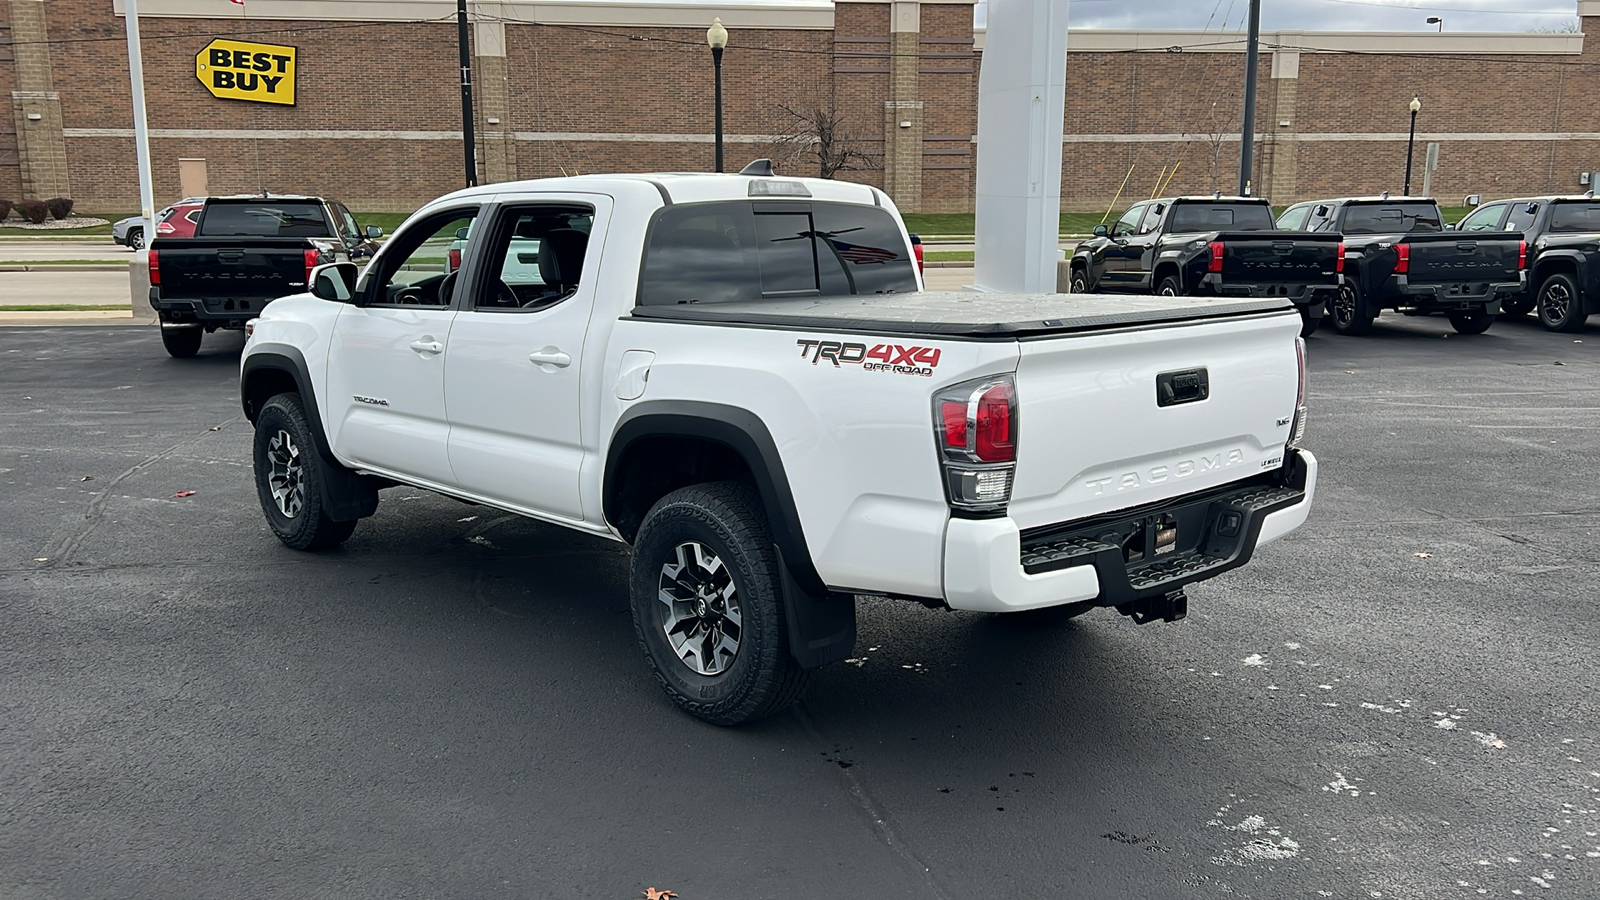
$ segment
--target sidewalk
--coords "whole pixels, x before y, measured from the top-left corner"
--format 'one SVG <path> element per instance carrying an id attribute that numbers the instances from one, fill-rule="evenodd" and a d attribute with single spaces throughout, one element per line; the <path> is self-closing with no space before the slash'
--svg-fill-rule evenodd
<path id="1" fill-rule="evenodd" d="M 34 311 L 12 311 L 0 306 L 0 327 L 35 326 L 144 326 L 156 324 L 155 317 L 135 318 L 129 310 Z"/>

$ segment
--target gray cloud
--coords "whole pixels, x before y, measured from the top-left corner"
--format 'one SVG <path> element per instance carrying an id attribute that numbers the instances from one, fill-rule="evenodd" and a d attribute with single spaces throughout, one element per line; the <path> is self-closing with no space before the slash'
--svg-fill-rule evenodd
<path id="1" fill-rule="evenodd" d="M 1410 31 L 1434 31 L 1438 26 L 1425 23 L 1429 15 L 1442 16 L 1446 31 L 1487 31 L 1520 32 L 1553 28 L 1576 22 L 1574 0 L 1347 0 L 1272 0 L 1263 4 L 1262 25 L 1263 29 Z M 1249 4 L 1248 0 L 1072 0 L 1069 25 L 1074 28 L 1184 29 L 1243 30 Z M 980 24 L 986 12 L 982 1 L 977 12 Z"/>

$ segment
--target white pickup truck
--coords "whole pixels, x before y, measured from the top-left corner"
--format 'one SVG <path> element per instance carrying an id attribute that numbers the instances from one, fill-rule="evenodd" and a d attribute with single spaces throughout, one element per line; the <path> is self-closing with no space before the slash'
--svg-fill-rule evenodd
<path id="1" fill-rule="evenodd" d="M 631 609 L 647 662 L 671 699 L 689 713 L 720 725 L 749 722 L 793 703 L 814 668 L 852 655 L 857 596 L 883 596 L 994 614 L 1057 607 L 1066 616 L 1107 605 L 1140 621 L 1183 618 L 1186 586 L 1248 562 L 1255 548 L 1301 525 L 1312 503 L 1317 461 L 1297 446 L 1304 427 L 1305 371 L 1299 317 L 1288 301 L 923 292 L 903 221 L 881 190 L 842 182 L 742 174 L 587 176 L 484 186 L 446 195 L 415 213 L 360 274 L 347 262 L 317 268 L 310 293 L 275 300 L 251 325 L 241 363 L 242 406 L 255 426 L 254 464 L 261 505 L 274 533 L 291 548 L 337 547 L 377 507 L 380 489 L 402 483 L 632 544 Z"/>

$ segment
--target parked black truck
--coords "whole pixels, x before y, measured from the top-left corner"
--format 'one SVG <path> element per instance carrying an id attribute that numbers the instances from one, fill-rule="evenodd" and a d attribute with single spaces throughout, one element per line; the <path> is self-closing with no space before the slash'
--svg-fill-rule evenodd
<path id="1" fill-rule="evenodd" d="M 344 204 L 322 198 L 277 195 L 208 198 L 190 238 L 155 238 L 149 251 L 150 301 L 158 316 L 164 346 L 173 357 L 192 357 L 198 352 L 204 334 L 219 329 L 240 329 L 273 299 L 306 291 L 308 274 L 315 266 L 370 256 L 383 232 L 374 226 L 363 230 Z"/>
<path id="2" fill-rule="evenodd" d="M 1109 229 L 1097 224 L 1092 238 L 1077 246 L 1070 264 L 1071 292 L 1123 292 L 1170 295 L 1212 294 L 1222 296 L 1288 298 L 1302 313 L 1304 335 L 1315 329 L 1326 302 L 1336 295 L 1342 262 L 1338 235 L 1282 231 L 1275 226 L 1267 199 L 1213 196 L 1152 199 L 1130 207 Z"/>
<path id="3" fill-rule="evenodd" d="M 1410 316 L 1446 313 L 1457 333 L 1480 334 L 1490 327 L 1503 299 L 1523 291 L 1527 247 L 1519 232 L 1486 231 L 1468 235 L 1444 228 L 1438 204 L 1429 198 L 1379 196 L 1308 201 L 1287 208 L 1277 221 L 1280 227 L 1343 235 L 1344 279 L 1325 316 L 1339 334 L 1366 334 L 1382 310 L 1393 309 Z"/>
<path id="4" fill-rule="evenodd" d="M 1548 196 L 1495 201 L 1481 205 L 1455 226 L 1460 233 L 1474 235 L 1486 231 L 1519 231 L 1527 243 L 1528 275 L 1525 292 L 1502 300 L 1502 313 L 1521 316 L 1536 309 L 1546 329 L 1561 332 L 1581 332 L 1588 316 L 1600 312 L 1600 200 L 1587 196 Z"/>

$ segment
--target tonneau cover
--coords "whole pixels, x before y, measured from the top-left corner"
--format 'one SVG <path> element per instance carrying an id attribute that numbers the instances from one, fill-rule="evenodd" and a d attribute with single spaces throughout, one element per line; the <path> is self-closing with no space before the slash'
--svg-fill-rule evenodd
<path id="1" fill-rule="evenodd" d="M 865 296 L 817 297 L 635 307 L 631 316 L 639 318 L 713 324 L 764 326 L 839 331 L 983 338 L 1012 338 L 1089 331 L 1294 310 L 1286 298 L 1245 299 L 1196 297 L 958 292 L 917 292 Z"/>

